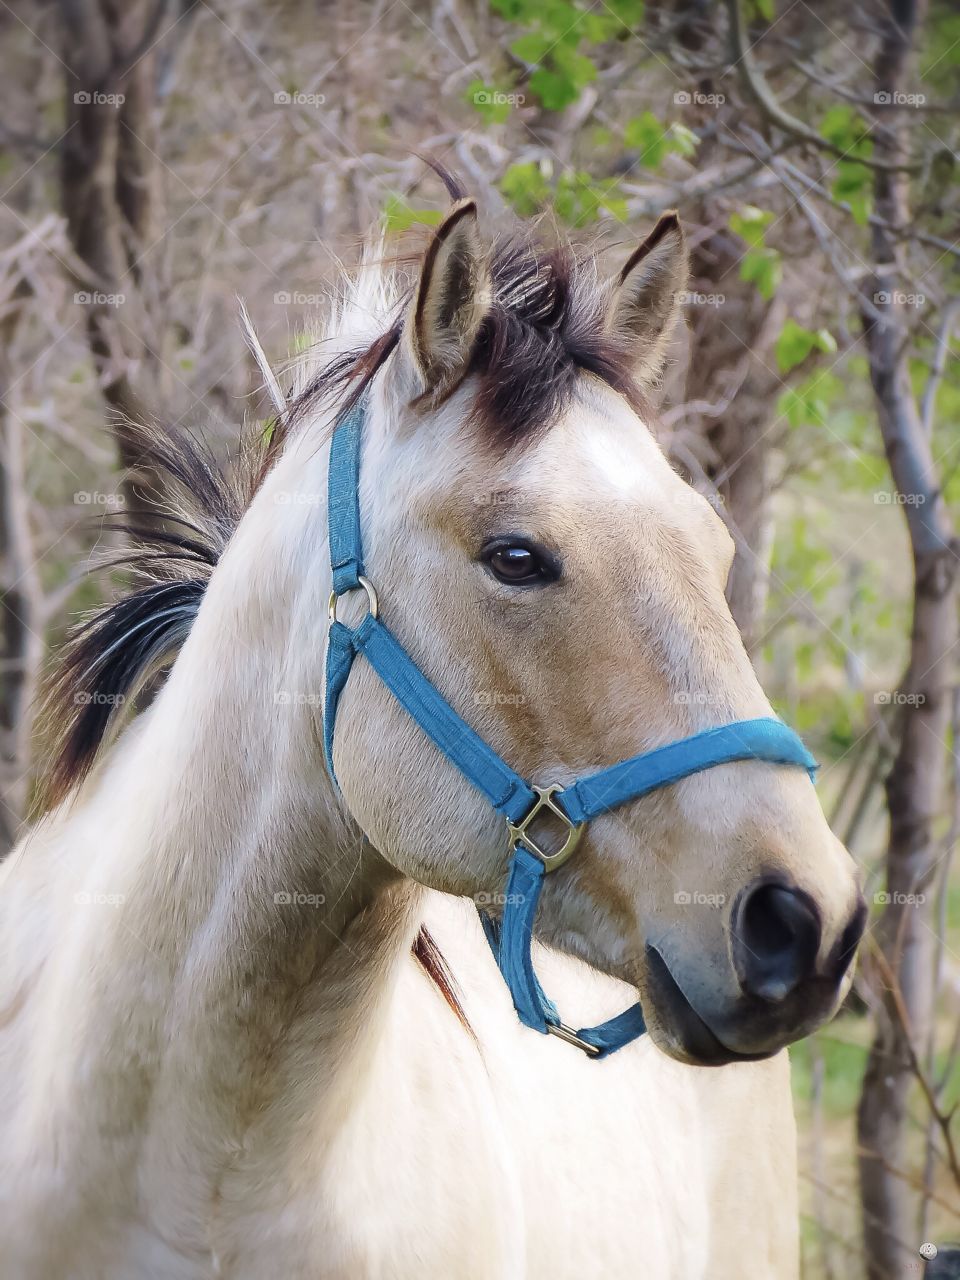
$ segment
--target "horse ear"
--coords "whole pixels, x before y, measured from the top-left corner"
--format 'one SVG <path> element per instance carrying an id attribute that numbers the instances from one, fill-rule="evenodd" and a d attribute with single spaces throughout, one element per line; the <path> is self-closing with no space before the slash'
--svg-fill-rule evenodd
<path id="1" fill-rule="evenodd" d="M 607 323 L 610 332 L 624 340 L 636 352 L 635 365 L 638 379 L 643 382 L 653 381 L 659 374 L 672 330 L 681 308 L 680 293 L 686 286 L 689 273 L 688 257 L 682 229 L 676 211 L 663 213 L 652 231 L 633 253 L 619 273 L 608 309 Z"/>
<path id="2" fill-rule="evenodd" d="M 426 252 L 413 306 L 408 315 L 405 328 L 408 346 L 428 393 L 448 386 L 465 368 L 489 303 L 488 275 L 477 223 L 477 207 L 471 198 L 457 202 L 438 227 Z"/>

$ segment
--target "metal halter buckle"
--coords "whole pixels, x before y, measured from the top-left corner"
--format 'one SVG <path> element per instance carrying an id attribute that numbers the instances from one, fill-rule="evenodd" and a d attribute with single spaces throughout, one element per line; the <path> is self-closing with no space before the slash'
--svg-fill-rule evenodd
<path id="1" fill-rule="evenodd" d="M 337 606 L 339 598 L 361 588 L 366 594 L 369 613 L 375 619 L 378 614 L 378 598 L 376 590 L 372 583 L 365 577 L 361 575 L 357 577 L 358 585 L 339 593 L 335 590 L 330 593 L 328 604 L 328 617 L 331 624 L 337 622 Z"/>
<path id="2" fill-rule="evenodd" d="M 590 1057 L 596 1057 L 600 1055 L 599 1047 L 584 1040 L 572 1028 L 561 1022 L 556 1024 L 546 1023 L 547 1032 L 555 1036 L 564 1042 L 572 1045 L 581 1049 Z"/>
<path id="3" fill-rule="evenodd" d="M 556 783 L 544 788 L 532 786 L 538 798 L 527 813 L 518 823 L 507 822 L 511 845 L 520 844 L 531 853 L 542 861 L 546 872 L 553 871 L 570 858 L 575 851 L 582 836 L 585 824 L 574 824 L 552 798 L 564 789 Z M 566 839 L 559 849 L 552 853 L 540 847 L 527 832 L 530 823 L 544 808 L 556 816 L 567 829 Z"/>

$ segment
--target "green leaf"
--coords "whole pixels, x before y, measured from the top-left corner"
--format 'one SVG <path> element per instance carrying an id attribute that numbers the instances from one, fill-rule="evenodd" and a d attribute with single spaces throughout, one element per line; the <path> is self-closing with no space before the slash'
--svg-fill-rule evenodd
<path id="1" fill-rule="evenodd" d="M 774 215 L 771 211 L 765 211 L 751 205 L 747 205 L 729 218 L 729 227 L 752 248 L 760 248 L 763 244 L 766 227 L 772 222 Z"/>
<path id="2" fill-rule="evenodd" d="M 467 88 L 465 97 L 487 124 L 498 124 L 508 120 L 513 105 L 509 94 L 476 78 Z"/>
<path id="3" fill-rule="evenodd" d="M 596 79 L 598 73 L 592 50 L 614 39 L 623 39 L 640 21 L 644 12 L 642 0 L 606 0 L 599 6 L 572 3 L 567 0 L 491 0 L 492 9 L 521 30 L 509 46 L 511 54 L 532 69 L 527 85 L 546 110 L 559 111 L 576 101 L 585 86 Z"/>
<path id="4" fill-rule="evenodd" d="M 658 167 L 669 148 L 667 128 L 652 112 L 648 111 L 629 121 L 624 130 L 624 142 L 626 146 L 639 152 L 638 161 L 642 166 L 653 169 Z"/>
<path id="5" fill-rule="evenodd" d="M 509 167 L 499 182 L 499 188 L 504 197 L 521 217 L 528 217 L 540 211 L 548 201 L 550 196 L 549 184 L 537 164 L 533 162 L 515 164 Z"/>
<path id="6" fill-rule="evenodd" d="M 540 32 L 530 32 L 520 37 L 509 46 L 510 50 L 518 59 L 529 64 L 539 64 L 549 52 L 552 46 L 552 42 Z"/>
<path id="7" fill-rule="evenodd" d="M 838 349 L 836 340 L 831 332 L 825 328 L 821 328 L 816 331 L 816 344 L 819 350 L 827 354 L 835 354 Z"/>
<path id="8" fill-rule="evenodd" d="M 673 122 L 669 130 L 669 139 L 671 150 L 687 158 L 692 157 L 696 152 L 699 146 L 700 140 L 696 133 L 681 123 Z"/>
<path id="9" fill-rule="evenodd" d="M 838 104 L 829 109 L 820 124 L 820 134 L 835 147 L 846 153 L 837 163 L 831 192 L 836 200 L 849 204 L 853 218 L 860 226 L 867 223 L 871 211 L 873 181 L 871 171 L 856 161 L 871 157 L 873 148 L 868 125 L 850 104 Z"/>
<path id="10" fill-rule="evenodd" d="M 782 267 L 779 253 L 769 248 L 752 249 L 742 258 L 739 275 L 742 280 L 754 283 L 763 298 L 768 301 L 775 295 L 782 277 Z"/>
<path id="11" fill-rule="evenodd" d="M 562 173 L 553 188 L 542 169 L 534 162 L 511 165 L 500 181 L 499 187 L 504 197 L 520 216 L 530 216 L 551 205 L 560 220 L 571 226 L 579 228 L 589 225 L 605 214 L 624 222 L 627 217 L 627 204 L 617 181 L 595 182 L 589 173 L 581 171 Z"/>
<path id="12" fill-rule="evenodd" d="M 832 334 L 824 328 L 814 331 L 808 330 L 789 317 L 785 322 L 775 345 L 775 355 L 780 372 L 787 372 L 799 365 L 816 349 L 828 353 L 836 352 L 837 346 Z"/>
<path id="13" fill-rule="evenodd" d="M 583 38 L 593 44 L 599 44 L 604 42 L 617 34 L 623 24 L 614 16 L 607 17 L 606 15 L 588 12 L 583 15 L 582 32 Z"/>
<path id="14" fill-rule="evenodd" d="M 596 79 L 597 73 L 596 65 L 590 58 L 578 53 L 574 50 L 558 47 L 553 52 L 553 60 L 559 73 L 567 77 L 571 86 L 577 90 L 578 94 L 581 89 Z"/>
<path id="15" fill-rule="evenodd" d="M 443 213 L 438 210 L 413 208 L 400 195 L 390 195 L 385 203 L 383 217 L 385 228 L 389 233 L 402 232 L 417 224 L 436 226 L 442 221 Z"/>
<path id="16" fill-rule="evenodd" d="M 634 26 L 642 21 L 645 11 L 645 5 L 643 0 L 607 0 L 605 7 L 618 21 L 628 26 Z"/>
<path id="17" fill-rule="evenodd" d="M 850 104 L 837 104 L 829 109 L 820 124 L 820 135 L 836 147 L 846 149 L 854 145 L 857 137 L 859 116 Z"/>
<path id="18" fill-rule="evenodd" d="M 786 372 L 802 363 L 812 351 L 815 340 L 815 335 L 791 319 L 787 319 L 776 342 L 775 353 L 777 364 L 781 372 Z"/>
<path id="19" fill-rule="evenodd" d="M 832 193 L 835 199 L 850 204 L 852 218 L 861 226 L 867 223 L 872 207 L 872 194 L 873 184 L 871 171 L 858 162 L 840 161 L 836 167 L 836 178 L 832 185 Z"/>
<path id="20" fill-rule="evenodd" d="M 559 73 L 540 67 L 530 76 L 529 85 L 531 91 L 536 95 L 547 110 L 559 111 L 575 102 L 579 95 L 579 90 L 568 75 Z"/>
<path id="21" fill-rule="evenodd" d="M 594 183 L 590 175 L 583 172 L 562 174 L 558 181 L 554 204 L 558 216 L 570 226 L 581 228 L 596 222 L 604 210 L 619 221 L 625 221 L 627 216 L 627 206 L 616 182 Z"/>

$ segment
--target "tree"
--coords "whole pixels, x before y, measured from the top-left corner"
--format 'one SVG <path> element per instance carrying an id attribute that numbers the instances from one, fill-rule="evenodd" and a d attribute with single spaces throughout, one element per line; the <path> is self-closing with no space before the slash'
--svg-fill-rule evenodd
<path id="1" fill-rule="evenodd" d="M 957 550 L 931 444 L 911 382 L 902 298 L 914 290 L 905 244 L 912 222 L 908 168 L 911 157 L 901 103 L 909 92 L 914 40 L 926 16 L 926 0 L 898 0 L 891 4 L 875 60 L 877 126 L 873 132 L 875 157 L 887 164 L 873 175 L 877 218 L 872 228 L 872 269 L 864 281 L 865 304 L 862 316 L 880 430 L 909 531 L 915 577 L 909 665 L 901 683 L 897 753 L 886 783 L 890 825 L 886 888 L 889 902 L 878 931 L 884 989 L 862 1092 L 858 1119 L 865 1250 L 870 1280 L 906 1277 L 915 1269 L 915 1257 L 901 1242 L 910 1240 L 913 1226 L 901 1179 L 906 1164 L 906 1109 L 932 1019 L 933 931 L 930 910 L 914 904 L 918 896 L 928 900 L 939 852 L 935 825 L 942 803 L 957 633 Z"/>

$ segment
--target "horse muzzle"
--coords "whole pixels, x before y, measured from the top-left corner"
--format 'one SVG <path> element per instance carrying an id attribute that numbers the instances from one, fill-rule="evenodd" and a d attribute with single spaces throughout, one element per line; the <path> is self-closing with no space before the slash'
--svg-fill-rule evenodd
<path id="1" fill-rule="evenodd" d="M 698 1065 L 725 1065 L 735 1061 L 764 1059 L 815 1030 L 834 1014 L 849 984 L 854 956 L 866 923 L 867 910 L 861 896 L 837 942 L 822 955 L 819 913 L 808 896 L 774 879 L 763 879 L 740 893 L 731 914 L 730 949 L 736 992 L 717 992 L 712 981 L 685 974 L 682 965 L 672 965 L 654 944 L 646 948 L 644 1003 L 653 1036 L 670 1055 Z"/>

